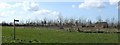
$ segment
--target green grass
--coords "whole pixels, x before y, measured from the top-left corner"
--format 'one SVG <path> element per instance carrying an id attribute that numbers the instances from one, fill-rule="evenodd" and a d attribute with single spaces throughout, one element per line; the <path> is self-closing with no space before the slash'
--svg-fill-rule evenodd
<path id="1" fill-rule="evenodd" d="M 21 42 L 25 43 L 29 43 L 30 40 L 38 40 L 39 42 L 37 43 L 117 43 L 118 41 L 118 34 L 114 33 L 86 33 L 74 32 L 60 31 L 56 30 L 58 29 L 43 28 L 33 28 L 27 27 L 29 28 L 16 28 L 16 39 L 24 40 L 26 40 Z M 2 27 L 2 31 L 3 35 L 2 33 L 3 41 L 2 39 L 3 43 L 11 43 L 11 41 L 13 41 L 12 37 L 13 31 L 13 27 Z M 17 42 L 19 42 L 19 40 L 15 40 Z"/>
<path id="2" fill-rule="evenodd" d="M 2 44 L 2 26 L 0 26 L 0 44 Z"/>

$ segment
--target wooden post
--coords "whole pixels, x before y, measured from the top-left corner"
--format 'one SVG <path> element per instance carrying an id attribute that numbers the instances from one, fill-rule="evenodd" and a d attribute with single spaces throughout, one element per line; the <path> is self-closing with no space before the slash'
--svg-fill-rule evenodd
<path id="1" fill-rule="evenodd" d="M 15 22 L 19 22 L 19 20 L 15 20 L 14 18 L 14 26 L 13 24 L 14 28 L 13 35 L 13 40 L 17 39 L 16 38 L 16 33 L 15 26 Z"/>
<path id="2" fill-rule="evenodd" d="M 15 36 L 16 38 L 15 33 L 15 18 L 14 21 L 14 29 L 13 36 L 13 40 L 15 40 Z"/>

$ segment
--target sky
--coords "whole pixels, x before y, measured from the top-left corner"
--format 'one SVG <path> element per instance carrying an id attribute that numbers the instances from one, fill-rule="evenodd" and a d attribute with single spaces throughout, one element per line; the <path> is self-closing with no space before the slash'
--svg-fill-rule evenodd
<path id="1" fill-rule="evenodd" d="M 54 0 L 45 2 L 45 1 L 34 0 L 30 1 L 32 0 L 27 0 L 23 1 L 25 0 L 20 1 L 20 0 L 17 1 L 13 0 L 7 1 L 1 0 L 0 5 L 0 22 L 4 21 L 9 22 L 13 22 L 14 19 L 17 19 L 21 21 L 27 20 L 31 19 L 29 20 L 36 20 L 36 19 L 40 20 L 45 18 L 47 19 L 51 19 L 55 20 L 58 19 L 59 16 L 61 16 L 65 19 L 73 18 L 76 19 L 85 19 L 89 20 L 96 21 L 96 19 L 100 17 L 104 20 L 109 18 L 113 18 L 114 17 L 117 21 L 118 17 L 118 10 L 120 6 L 118 5 L 118 1 L 120 1 L 120 0 L 106 0 L 108 1 L 102 0 L 91 0 L 87 1 L 89 0 L 75 1 L 70 1 L 72 0 L 68 1 L 69 0 L 63 1 L 56 1 Z"/>

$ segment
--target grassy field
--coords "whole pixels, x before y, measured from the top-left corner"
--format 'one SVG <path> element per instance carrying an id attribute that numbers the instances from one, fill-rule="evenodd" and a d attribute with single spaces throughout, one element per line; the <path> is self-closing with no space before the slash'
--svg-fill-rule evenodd
<path id="1" fill-rule="evenodd" d="M 0 26 L 0 44 L 2 44 L 2 26 Z"/>
<path id="2" fill-rule="evenodd" d="M 36 43 L 117 43 L 118 41 L 118 34 L 114 33 L 89 33 L 75 32 L 70 32 L 57 29 L 43 28 L 35 28 L 25 27 L 27 28 L 17 27 L 16 30 L 16 38 L 15 42 L 12 38 L 14 37 L 12 37 L 13 35 L 12 36 L 13 32 L 13 27 L 2 27 L 2 42 L 5 43 L 9 43 L 13 42 L 18 43 L 31 43 L 29 42 Z"/>

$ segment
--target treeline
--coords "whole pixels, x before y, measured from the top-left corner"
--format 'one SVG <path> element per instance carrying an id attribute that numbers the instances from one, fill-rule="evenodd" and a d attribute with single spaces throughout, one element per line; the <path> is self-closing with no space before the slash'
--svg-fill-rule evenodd
<path id="1" fill-rule="evenodd" d="M 109 29 L 110 28 L 112 27 L 113 28 L 117 28 L 118 26 L 118 21 L 115 20 L 115 18 L 109 19 L 104 20 L 104 21 L 100 18 L 98 18 L 96 22 L 92 22 L 92 20 L 78 19 L 76 20 L 72 18 L 70 19 L 64 19 L 60 17 L 59 18 L 58 20 L 46 20 L 48 19 L 40 20 L 37 19 L 33 21 L 32 20 L 28 20 L 20 22 L 15 24 L 17 26 L 32 26 L 39 27 L 37 26 L 48 27 L 53 27 L 51 26 L 56 27 L 61 27 L 59 28 L 68 27 L 74 27 L 72 26 L 81 27 L 95 27 L 95 24 L 99 22 L 100 23 L 104 22 L 107 23 L 102 26 L 107 25 Z M 8 23 L 4 21 L 1 23 L 0 24 L 0 25 L 5 26 L 13 26 L 14 25 L 13 22 L 9 23 Z"/>

